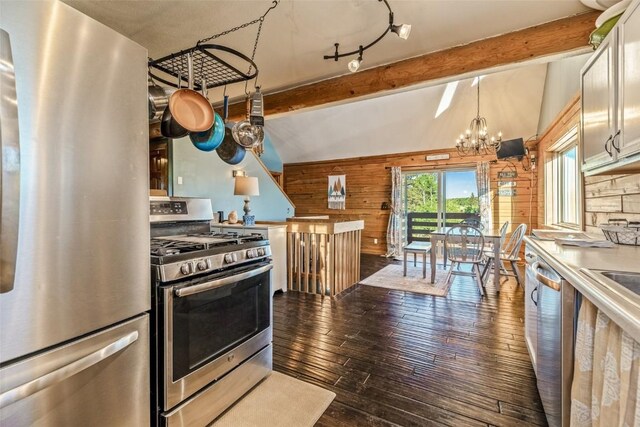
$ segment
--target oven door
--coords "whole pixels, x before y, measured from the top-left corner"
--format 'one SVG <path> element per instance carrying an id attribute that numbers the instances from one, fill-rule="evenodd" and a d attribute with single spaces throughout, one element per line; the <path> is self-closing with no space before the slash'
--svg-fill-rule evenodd
<path id="1" fill-rule="evenodd" d="M 164 380 L 164 395 L 163 410 L 170 409 L 210 383 L 216 380 L 272 342 L 272 306 L 270 277 L 271 263 L 261 263 L 232 270 L 220 275 L 161 289 L 163 312 L 163 338 L 164 366 L 157 375 Z"/>

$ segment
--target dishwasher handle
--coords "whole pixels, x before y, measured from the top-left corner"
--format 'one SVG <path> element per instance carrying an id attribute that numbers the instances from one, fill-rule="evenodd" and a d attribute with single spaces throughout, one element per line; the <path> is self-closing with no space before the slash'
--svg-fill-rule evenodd
<path id="1" fill-rule="evenodd" d="M 537 308 L 538 304 L 537 298 L 538 296 L 538 286 L 536 286 L 532 291 L 530 295 L 531 300 Z M 536 294 L 536 298 L 534 300 L 534 293 Z"/>
<path id="2" fill-rule="evenodd" d="M 541 273 L 539 269 L 541 268 L 540 261 L 537 261 L 532 264 L 532 267 L 531 267 L 538 282 L 556 291 L 561 291 L 562 285 L 562 280 L 558 281 L 550 278 Z"/>

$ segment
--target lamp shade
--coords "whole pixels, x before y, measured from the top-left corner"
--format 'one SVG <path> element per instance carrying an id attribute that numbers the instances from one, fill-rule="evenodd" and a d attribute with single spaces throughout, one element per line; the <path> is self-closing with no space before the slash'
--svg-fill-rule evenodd
<path id="1" fill-rule="evenodd" d="M 235 178 L 234 195 L 251 196 L 259 196 L 259 189 L 258 178 L 256 177 L 236 176 Z"/>

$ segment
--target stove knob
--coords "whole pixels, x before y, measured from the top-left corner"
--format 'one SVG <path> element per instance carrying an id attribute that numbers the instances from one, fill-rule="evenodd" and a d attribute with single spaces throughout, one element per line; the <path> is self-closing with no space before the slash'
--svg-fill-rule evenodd
<path id="1" fill-rule="evenodd" d="M 266 252 L 264 248 L 261 248 L 257 249 L 257 252 L 259 256 L 265 256 L 266 254 Z"/>
<path id="2" fill-rule="evenodd" d="M 191 273 L 191 264 L 187 263 L 186 263 L 181 266 L 180 270 L 183 275 L 187 275 Z"/>
<path id="3" fill-rule="evenodd" d="M 230 264 L 234 262 L 233 255 L 235 254 L 232 254 L 228 253 L 230 254 L 225 254 L 224 258 L 224 262 L 227 264 Z"/>
<path id="4" fill-rule="evenodd" d="M 230 254 L 232 255 L 232 258 L 233 262 L 237 262 L 238 261 L 237 254 L 235 253 Z"/>
<path id="5" fill-rule="evenodd" d="M 197 267 L 198 271 L 203 271 L 207 270 L 207 263 L 203 260 L 202 260 L 197 263 Z"/>
<path id="6" fill-rule="evenodd" d="M 250 259 L 255 257 L 255 254 L 253 250 L 252 249 L 248 249 L 246 253 L 246 257 Z"/>

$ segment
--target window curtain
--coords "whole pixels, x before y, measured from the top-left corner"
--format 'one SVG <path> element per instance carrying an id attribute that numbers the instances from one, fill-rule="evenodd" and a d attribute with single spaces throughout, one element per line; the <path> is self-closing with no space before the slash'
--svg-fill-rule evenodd
<path id="1" fill-rule="evenodd" d="M 398 257 L 401 255 L 402 245 L 402 218 L 403 214 L 402 191 L 402 176 L 400 167 L 392 167 L 391 172 L 392 186 L 390 212 L 386 237 L 387 245 L 387 257 Z"/>
<path id="2" fill-rule="evenodd" d="M 584 298 L 578 317 L 575 354 L 574 376 L 571 393 L 571 427 L 631 427 L 640 425 L 640 344 L 609 319 L 606 315 Z"/>
<path id="3" fill-rule="evenodd" d="M 488 230 L 492 228 L 492 212 L 490 186 L 490 173 L 489 162 L 478 162 L 476 171 L 477 175 L 478 197 L 481 222 L 483 229 Z"/>

